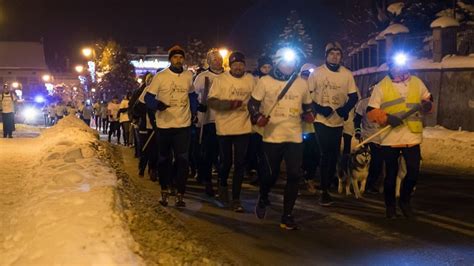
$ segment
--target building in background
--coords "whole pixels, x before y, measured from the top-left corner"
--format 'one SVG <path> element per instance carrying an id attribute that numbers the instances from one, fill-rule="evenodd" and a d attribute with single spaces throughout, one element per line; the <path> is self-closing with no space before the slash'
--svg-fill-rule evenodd
<path id="1" fill-rule="evenodd" d="M 52 77 L 45 61 L 44 50 L 43 44 L 39 42 L 0 42 L 0 81 L 2 84 L 6 83 L 13 87 L 20 98 L 32 99 L 38 94 L 46 94 L 46 84 L 52 83 Z"/>
<path id="2" fill-rule="evenodd" d="M 168 53 L 158 46 L 156 47 L 135 47 L 127 49 L 128 54 L 132 64 L 135 68 L 136 75 L 139 77 L 148 72 L 155 74 L 158 71 L 162 69 L 167 68 L 170 64 L 168 60 Z"/>

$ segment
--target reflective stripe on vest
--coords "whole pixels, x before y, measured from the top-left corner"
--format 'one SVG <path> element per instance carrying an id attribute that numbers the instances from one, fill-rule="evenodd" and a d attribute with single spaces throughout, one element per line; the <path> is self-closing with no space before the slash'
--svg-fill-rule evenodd
<path id="1" fill-rule="evenodd" d="M 383 95 L 382 103 L 380 108 L 389 114 L 394 115 L 399 117 L 403 115 L 415 105 L 421 103 L 420 86 L 421 81 L 418 77 L 411 76 L 408 85 L 408 93 L 406 99 L 403 99 L 400 94 L 394 87 L 391 80 L 387 75 L 381 82 L 381 88 Z M 423 128 L 422 121 L 422 117 L 419 111 L 404 120 L 404 122 L 413 133 L 422 133 Z"/>

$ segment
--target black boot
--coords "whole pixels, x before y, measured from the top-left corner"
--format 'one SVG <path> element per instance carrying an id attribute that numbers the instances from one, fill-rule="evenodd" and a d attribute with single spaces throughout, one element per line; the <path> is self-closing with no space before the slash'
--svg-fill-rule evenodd
<path id="1" fill-rule="evenodd" d="M 178 207 L 186 207 L 186 203 L 184 201 L 184 195 L 180 193 L 177 193 L 176 197 L 176 201 L 175 206 Z"/>
<path id="2" fill-rule="evenodd" d="M 161 205 L 166 207 L 167 205 L 168 207 L 168 201 L 170 193 L 168 191 L 164 190 L 161 193 L 161 197 L 162 197 L 160 201 L 159 201 Z"/>
<path id="3" fill-rule="evenodd" d="M 404 202 L 406 201 L 399 200 L 399 206 L 403 214 L 406 218 L 414 218 L 415 216 L 415 215 L 413 211 L 409 202 Z"/>
<path id="4" fill-rule="evenodd" d="M 226 186 L 219 186 L 219 200 L 225 205 L 229 203 L 229 196 L 228 187 Z"/>

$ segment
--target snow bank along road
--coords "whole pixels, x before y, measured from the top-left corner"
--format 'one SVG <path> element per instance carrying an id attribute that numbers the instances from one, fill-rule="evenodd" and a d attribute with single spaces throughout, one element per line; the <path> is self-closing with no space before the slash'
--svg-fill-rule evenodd
<path id="1" fill-rule="evenodd" d="M 115 265 L 119 264 L 136 265 L 143 265 L 144 261 L 139 255 L 139 250 L 120 214 L 116 199 L 116 191 L 117 179 L 114 170 L 100 160 L 97 155 L 99 147 L 98 136 L 81 121 L 73 117 L 67 117 L 54 127 L 44 131 L 40 138 L 28 138 L 0 139 L 0 265 L 7 265 Z"/>

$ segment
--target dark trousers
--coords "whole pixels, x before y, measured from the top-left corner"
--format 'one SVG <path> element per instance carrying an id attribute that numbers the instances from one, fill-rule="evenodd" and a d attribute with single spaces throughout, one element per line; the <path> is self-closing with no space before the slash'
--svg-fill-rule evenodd
<path id="1" fill-rule="evenodd" d="M 280 173 L 280 169 L 282 160 L 285 160 L 287 179 L 284 194 L 284 206 L 283 215 L 291 215 L 293 210 L 298 193 L 298 182 L 302 174 L 301 170 L 303 151 L 303 143 L 268 143 L 264 142 L 263 146 L 266 168 L 262 179 L 260 183 L 260 196 L 265 199 L 267 198 L 271 188 L 275 185 Z"/>
<path id="2" fill-rule="evenodd" d="M 240 199 L 240 195 L 242 183 L 245 171 L 246 157 L 250 134 L 243 134 L 241 135 L 218 136 L 219 143 L 220 157 L 219 178 L 221 186 L 227 186 L 227 182 L 232 165 L 232 162 L 234 162 L 234 170 L 232 182 L 232 199 L 236 200 Z"/>
<path id="3" fill-rule="evenodd" d="M 351 146 L 352 136 L 348 134 L 344 133 L 343 134 L 343 154 L 350 154 L 351 152 Z"/>
<path id="4" fill-rule="evenodd" d="M 108 118 L 102 118 L 102 127 L 104 135 L 106 132 L 107 134 L 109 123 Z"/>
<path id="5" fill-rule="evenodd" d="M 396 204 L 395 188 L 396 190 L 396 180 L 398 172 L 398 159 L 401 153 L 406 162 L 407 172 L 400 189 L 400 201 L 407 204 L 410 204 L 411 195 L 416 184 L 419 173 L 421 156 L 420 149 L 420 145 L 407 148 L 395 148 L 388 146 L 382 146 L 382 152 L 386 167 L 386 174 L 384 183 L 385 205 L 388 207 L 394 207 Z"/>
<path id="6" fill-rule="evenodd" d="M 87 126 L 90 126 L 91 119 L 83 119 L 83 120 Z"/>
<path id="7" fill-rule="evenodd" d="M 158 136 L 157 137 L 158 141 L 157 141 L 159 149 L 158 158 L 158 169 L 160 185 L 162 190 L 167 190 L 171 184 L 175 185 L 178 193 L 183 194 L 185 193 L 186 181 L 188 174 L 189 160 L 188 162 L 190 139 L 191 136 L 190 127 L 184 128 L 157 129 Z M 174 164 L 172 163 L 174 158 Z"/>
<path id="8" fill-rule="evenodd" d="M 147 133 L 139 133 L 139 140 L 136 144 L 136 148 L 138 146 L 140 150 L 139 169 L 140 171 L 144 171 L 147 165 L 149 169 L 156 169 L 157 160 L 158 156 L 158 146 L 157 142 L 156 133 L 151 138 L 146 148 L 142 151 L 143 147 L 151 135 L 154 130 L 147 130 Z"/>
<path id="9" fill-rule="evenodd" d="M 380 176 L 383 166 L 383 158 L 381 146 L 377 144 L 373 143 L 369 143 L 370 151 L 371 155 L 371 159 L 369 167 L 369 175 L 368 173 L 366 188 L 376 189 L 376 185 Z"/>
<path id="10" fill-rule="evenodd" d="M 303 157 L 302 168 L 305 173 L 305 179 L 309 180 L 316 178 L 316 172 L 319 165 L 320 159 L 320 151 L 318 143 L 316 139 L 316 135 L 313 133 L 309 133 L 311 134 L 307 134 L 303 140 Z"/>
<path id="11" fill-rule="evenodd" d="M 117 135 L 117 142 L 120 143 L 120 137 L 121 133 L 120 129 L 120 125 L 119 121 L 111 121 L 110 123 L 110 127 L 108 135 L 108 139 L 110 143 L 111 139 L 111 137 L 116 131 Z"/>
<path id="12" fill-rule="evenodd" d="M 200 128 L 198 128 L 194 125 L 192 125 L 190 129 L 191 134 L 189 146 L 189 166 L 191 170 L 193 175 L 197 172 L 200 164 L 200 158 L 199 154 L 200 150 L 199 139 L 199 132 Z"/>
<path id="13" fill-rule="evenodd" d="M 208 184 L 212 182 L 212 168 L 213 164 L 217 159 L 219 152 L 218 138 L 216 134 L 216 128 L 215 123 L 210 123 L 203 126 L 202 140 L 199 149 L 200 153 L 199 157 L 198 176 L 204 183 Z M 198 133 L 200 130 L 198 127 Z"/>
<path id="14" fill-rule="evenodd" d="M 3 129 L 3 136 L 4 138 L 8 137 L 12 137 L 12 134 L 15 128 L 14 119 L 14 113 L 12 112 L 10 113 L 2 113 Z"/>
<path id="15" fill-rule="evenodd" d="M 340 149 L 343 127 L 329 127 L 321 123 L 314 123 L 317 138 L 320 149 L 321 155 L 320 169 L 321 175 L 321 190 L 326 193 L 331 184 L 331 182 L 335 181 L 335 176 L 337 161 L 340 153 Z"/>
<path id="16" fill-rule="evenodd" d="M 102 120 L 100 116 L 96 115 L 95 118 L 95 120 L 96 130 L 100 131 L 101 130 L 101 126 L 102 122 L 101 120 Z"/>
<path id="17" fill-rule="evenodd" d="M 120 123 L 122 128 L 123 132 L 124 145 L 126 145 L 130 144 L 130 124 L 132 124 L 128 121 L 126 122 L 124 122 Z"/>
<path id="18" fill-rule="evenodd" d="M 247 170 L 250 170 L 255 169 L 257 172 L 257 176 L 259 180 L 263 174 L 265 165 L 264 161 L 263 148 L 263 142 L 262 137 L 260 134 L 256 133 L 252 133 L 250 137 L 250 139 L 247 152 Z"/>

